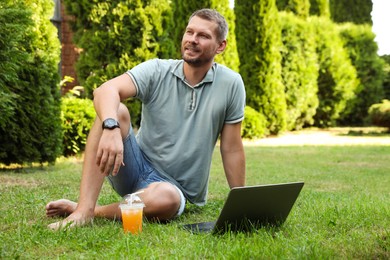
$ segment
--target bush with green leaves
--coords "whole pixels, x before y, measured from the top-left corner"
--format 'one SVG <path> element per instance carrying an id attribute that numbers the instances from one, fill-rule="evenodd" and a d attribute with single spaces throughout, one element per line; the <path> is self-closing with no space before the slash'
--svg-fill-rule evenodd
<path id="1" fill-rule="evenodd" d="M 314 123 L 314 116 L 319 103 L 317 94 L 318 90 L 317 80 L 318 74 L 318 70 L 315 35 L 313 31 L 306 21 L 290 13 L 283 12 L 279 12 L 282 32 L 282 39 L 283 45 L 281 49 L 282 59 L 282 80 L 285 88 L 287 109 L 286 112 L 287 130 L 295 130 Z"/>
<path id="2" fill-rule="evenodd" d="M 240 72 L 245 83 L 247 94 L 247 104 L 257 111 L 264 115 L 267 120 L 267 127 L 272 135 L 286 130 L 286 103 L 284 89 L 281 76 L 281 56 L 280 52 L 281 42 L 281 34 L 277 9 L 273 0 L 260 1 L 256 0 L 236 0 L 234 9 L 236 16 L 236 30 L 237 44 L 240 61 Z"/>
<path id="3" fill-rule="evenodd" d="M 93 100 L 73 97 L 66 97 L 62 99 L 62 118 L 63 140 L 63 156 L 69 156 L 78 154 L 84 151 L 88 134 L 95 119 L 96 115 L 93 104 Z"/>
<path id="4" fill-rule="evenodd" d="M 98 87 L 104 82 L 125 72 L 143 61 L 160 56 L 165 57 L 174 51 L 169 30 L 171 16 L 169 2 L 165 0 L 153 0 L 145 2 L 140 0 L 130 1 L 131 0 L 97 1 L 82 0 L 78 1 L 65 0 L 64 4 L 68 13 L 76 18 L 72 24 L 72 29 L 74 33 L 74 42 L 82 51 L 76 64 L 76 69 L 79 82 L 86 90 L 87 97 L 91 98 L 93 90 Z M 132 122 L 138 122 L 141 118 L 137 108 L 132 110 L 132 106 L 139 107 L 139 100 L 133 100 L 126 103 L 132 112 Z"/>
<path id="5" fill-rule="evenodd" d="M 348 109 L 348 103 L 356 94 L 359 83 L 356 70 L 353 66 L 339 34 L 337 27 L 332 21 L 325 17 L 319 17 L 313 16 L 307 19 L 309 23 L 313 28 L 314 33 L 316 36 L 316 41 L 319 69 L 319 74 L 317 79 L 319 104 L 314 117 L 316 126 L 323 127 L 335 126 L 337 121 L 340 117 L 341 113 L 345 112 L 344 110 Z"/>
<path id="6" fill-rule="evenodd" d="M 61 143 L 62 137 L 60 115 L 60 98 L 58 66 L 60 55 L 60 45 L 57 35 L 57 30 L 50 22 L 54 9 L 54 3 L 50 0 L 27 1 L 23 0 L 9 1 L 5 0 L 0 2 L 0 115 L 0 162 L 7 164 L 15 163 L 21 164 L 38 162 L 42 163 L 46 162 L 53 163 L 61 153 Z"/>
<path id="7" fill-rule="evenodd" d="M 382 102 L 377 104 L 374 104 L 370 107 L 368 112 L 371 123 L 377 126 L 386 127 L 390 130 L 390 100 L 384 99 L 386 100 L 382 100 Z"/>
<path id="8" fill-rule="evenodd" d="M 363 125 L 367 115 L 369 107 L 373 104 L 378 103 L 384 98 L 384 93 L 382 85 L 384 76 L 383 66 L 383 62 L 377 54 L 378 46 L 375 40 L 375 36 L 370 25 L 356 25 L 349 22 L 338 27 L 339 33 L 353 65 L 357 72 L 357 76 L 359 80 L 359 84 L 354 96 L 347 104 L 348 109 L 342 112 L 338 124 L 351 126 L 354 125 Z"/>
<path id="9" fill-rule="evenodd" d="M 310 15 L 317 16 L 321 16 L 325 17 L 330 18 L 330 13 L 329 0 L 310 0 Z"/>
<path id="10" fill-rule="evenodd" d="M 251 139 L 260 138 L 264 137 L 269 134 L 269 133 L 266 126 L 267 125 L 266 118 L 261 114 L 252 108 L 246 105 L 245 110 L 245 117 L 242 123 L 241 134 L 243 138 Z"/>
<path id="11" fill-rule="evenodd" d="M 355 24 L 367 24 L 372 25 L 371 13 L 372 11 L 373 5 L 372 1 L 368 0 L 329 0 L 329 6 L 331 18 L 334 22 L 339 23 L 351 22 Z"/>
<path id="12" fill-rule="evenodd" d="M 390 55 L 384 55 L 380 57 L 383 62 L 384 62 L 383 69 L 384 78 L 382 83 L 383 87 L 384 95 L 385 99 L 389 99 L 390 101 Z"/>
<path id="13" fill-rule="evenodd" d="M 309 16 L 310 10 L 310 0 L 276 0 L 276 5 L 279 11 L 285 11 L 290 12 L 301 18 L 306 18 Z"/>

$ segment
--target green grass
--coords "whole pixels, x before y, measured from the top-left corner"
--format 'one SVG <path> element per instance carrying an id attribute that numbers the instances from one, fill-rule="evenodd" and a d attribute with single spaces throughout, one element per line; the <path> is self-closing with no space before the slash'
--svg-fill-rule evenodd
<path id="1" fill-rule="evenodd" d="M 305 185 L 286 223 L 280 228 L 264 228 L 248 234 L 239 233 L 216 236 L 208 234 L 192 234 L 180 228 L 180 225 L 191 222 L 212 220 L 217 216 L 228 190 L 218 150 L 215 152 L 210 180 L 208 204 L 202 208 L 190 205 L 181 217 L 167 224 L 145 223 L 140 236 L 124 235 L 120 222 L 101 219 L 96 219 L 92 225 L 67 231 L 53 232 L 45 227 L 54 220 L 45 218 L 45 205 L 48 201 L 64 197 L 77 201 L 81 167 L 81 162 L 69 159 L 60 160 L 55 166 L 37 167 L 14 170 L 0 170 L 0 259 L 48 259 L 56 258 L 63 259 L 132 259 L 137 258 L 180 259 L 303 259 L 390 259 L 390 146 L 304 146 L 302 147 L 246 147 L 247 163 L 247 185 L 276 183 L 304 180 Z M 99 202 L 103 204 L 113 202 L 120 199 L 105 182 Z"/>

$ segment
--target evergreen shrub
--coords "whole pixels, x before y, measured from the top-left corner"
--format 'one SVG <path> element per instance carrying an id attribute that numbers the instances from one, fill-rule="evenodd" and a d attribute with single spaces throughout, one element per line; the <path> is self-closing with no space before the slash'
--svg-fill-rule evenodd
<path id="1" fill-rule="evenodd" d="M 285 89 L 287 109 L 286 110 L 287 130 L 297 130 L 314 123 L 314 116 L 319 103 L 317 95 L 318 89 L 317 81 L 318 71 L 315 36 L 314 32 L 305 20 L 301 19 L 290 13 L 283 12 L 279 12 L 282 32 L 282 39 L 283 45 L 281 49 L 282 59 L 282 79 Z"/>
<path id="2" fill-rule="evenodd" d="M 63 156 L 69 156 L 78 154 L 84 151 L 88 134 L 95 119 L 96 115 L 93 104 L 93 100 L 73 97 L 66 97 L 62 99 L 62 118 L 63 140 Z"/>
<path id="3" fill-rule="evenodd" d="M 316 41 L 319 69 L 319 74 L 317 79 L 319 104 L 314 117 L 315 125 L 319 127 L 325 127 L 334 126 L 342 113 L 348 108 L 348 103 L 356 94 L 359 82 L 356 70 L 352 64 L 347 52 L 344 47 L 336 25 L 326 17 L 317 17 L 313 16 L 308 19 L 310 25 L 313 26 L 314 33 L 316 36 Z"/>
<path id="4" fill-rule="evenodd" d="M 286 130 L 286 103 L 284 89 L 281 74 L 281 59 L 280 48 L 282 44 L 280 27 L 277 9 L 273 0 L 262 1 L 254 0 L 236 0 L 234 9 L 236 16 L 236 32 L 238 52 L 240 60 L 240 72 L 245 83 L 247 94 L 247 104 L 257 111 L 264 115 L 267 120 L 267 127 L 271 134 L 277 134 Z"/>
<path id="5" fill-rule="evenodd" d="M 241 136 L 244 138 L 253 139 L 257 138 L 261 138 L 269 134 L 266 126 L 267 124 L 266 119 L 262 114 L 258 112 L 254 109 L 246 105 L 245 110 L 245 117 L 242 123 Z"/>
<path id="6" fill-rule="evenodd" d="M 351 22 L 355 24 L 367 24 L 372 25 L 371 12 L 372 12 L 373 4 L 371 0 L 329 0 L 329 6 L 331 18 L 334 22 L 339 23 Z"/>
<path id="7" fill-rule="evenodd" d="M 384 95 L 385 99 L 389 99 L 390 101 L 390 55 L 384 55 L 380 57 L 383 62 L 384 62 L 383 69 L 384 79 L 382 85 L 383 85 Z"/>
<path id="8" fill-rule="evenodd" d="M 377 104 L 373 104 L 369 109 L 369 118 L 372 124 L 383 127 L 387 127 L 390 131 L 390 100 L 384 99 L 386 100 L 382 100 L 382 102 Z"/>
<path id="9" fill-rule="evenodd" d="M 76 69 L 79 82 L 85 89 L 88 98 L 92 98 L 93 90 L 108 80 L 122 74 L 136 65 L 151 58 L 171 56 L 169 52 L 173 52 L 173 45 L 170 39 L 170 31 L 165 29 L 169 27 L 171 16 L 169 2 L 165 0 L 155 0 L 146 2 L 139 0 L 132 1 L 128 0 L 99 1 L 79 0 L 81 1 L 64 0 L 64 4 L 68 13 L 75 17 L 72 27 L 74 34 L 74 42 L 82 50 L 76 65 Z M 138 100 L 131 100 L 126 103 L 132 113 L 132 122 L 139 122 L 140 118 L 139 109 L 140 105 Z"/>
<path id="10" fill-rule="evenodd" d="M 57 36 L 57 31 L 50 21 L 54 11 L 54 4 L 52 0 L 39 0 L 33 1 L 18 0 L 14 1 L 0 1 L 0 101 L 0 118 L 0 162 L 5 164 L 18 163 L 16 164 L 54 162 L 61 153 L 61 144 L 62 136 L 60 114 L 60 99 L 58 66 L 60 55 L 60 45 Z"/>
<path id="11" fill-rule="evenodd" d="M 370 25 L 356 25 L 349 22 L 338 27 L 339 32 L 352 63 L 356 70 L 359 83 L 354 96 L 347 104 L 348 109 L 342 112 L 338 124 L 351 126 L 354 125 L 363 125 L 367 115 L 369 107 L 373 104 L 378 103 L 384 98 L 384 93 L 382 85 L 384 76 L 383 65 L 383 60 L 381 60 L 377 53 L 378 49 L 377 43 L 375 41 L 375 36 Z"/>

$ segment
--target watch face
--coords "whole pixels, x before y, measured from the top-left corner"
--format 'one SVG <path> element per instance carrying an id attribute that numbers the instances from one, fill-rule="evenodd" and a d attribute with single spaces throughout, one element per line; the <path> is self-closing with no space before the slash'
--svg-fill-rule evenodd
<path id="1" fill-rule="evenodd" d="M 103 121 L 103 125 L 102 128 L 105 129 L 110 129 L 119 128 L 119 122 L 114 119 L 110 118 L 107 119 Z"/>

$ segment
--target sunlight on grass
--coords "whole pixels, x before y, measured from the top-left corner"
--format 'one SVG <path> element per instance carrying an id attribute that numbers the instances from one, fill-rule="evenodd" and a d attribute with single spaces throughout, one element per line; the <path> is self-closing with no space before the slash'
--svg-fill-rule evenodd
<path id="1" fill-rule="evenodd" d="M 56 258 L 71 259 L 132 259 L 136 258 L 181 259 L 331 259 L 390 259 L 389 229 L 390 225 L 389 189 L 390 185 L 390 146 L 346 146 L 262 147 L 246 147 L 247 163 L 247 185 L 278 183 L 304 180 L 305 185 L 285 224 L 278 228 L 262 228 L 250 233 L 229 233 L 218 236 L 207 234 L 194 235 L 181 228 L 183 224 L 192 222 L 214 220 L 217 216 L 226 197 L 228 189 L 218 149 L 214 155 L 210 179 L 208 202 L 203 208 L 188 204 L 185 213 L 177 219 L 169 223 L 163 224 L 145 221 L 142 234 L 138 236 L 123 234 L 121 222 L 96 218 L 93 224 L 69 231 L 53 232 L 47 229 L 47 225 L 55 220 L 46 218 L 44 207 L 48 201 L 65 197 L 77 201 L 82 163 L 79 159 L 61 159 L 53 166 L 0 170 L 0 211 L 0 259 L 26 259 Z M 105 204 L 120 200 L 120 196 L 116 195 L 106 181 L 98 203 Z"/>

